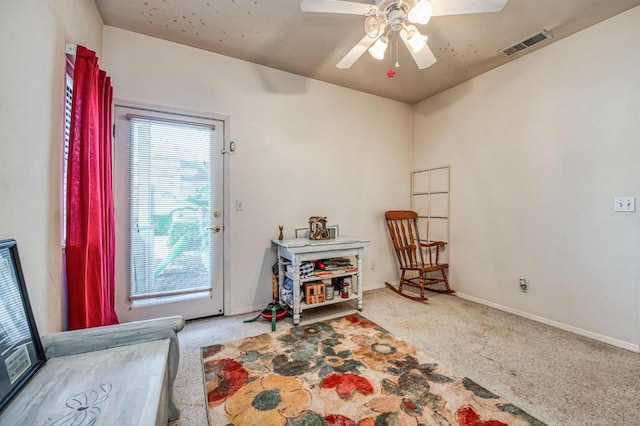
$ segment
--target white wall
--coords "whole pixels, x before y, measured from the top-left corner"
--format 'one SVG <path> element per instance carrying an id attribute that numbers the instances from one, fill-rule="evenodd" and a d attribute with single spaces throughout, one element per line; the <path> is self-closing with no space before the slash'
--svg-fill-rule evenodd
<path id="1" fill-rule="evenodd" d="M 0 169 L 0 239 L 13 238 L 17 240 L 25 279 L 38 328 L 41 334 L 61 330 L 66 316 L 62 304 L 60 226 L 60 181 L 63 132 L 65 54 L 65 42 L 78 43 L 99 52 L 102 44 L 102 21 L 93 2 L 76 0 L 30 0 L 26 1 L 3 1 L 0 7 L 0 51 L 2 55 L 0 70 L 0 157 L 2 165 Z"/>
<path id="2" fill-rule="evenodd" d="M 640 202 L 640 54 L 637 25 L 640 20 L 640 8 L 636 8 L 524 57 L 418 104 L 415 109 L 414 169 L 451 164 L 451 272 L 453 287 L 462 295 L 633 350 L 639 350 L 640 213 L 613 213 L 614 196 L 634 196 Z M 528 294 L 519 292 L 518 277 L 526 277 L 531 282 Z"/>
<path id="3" fill-rule="evenodd" d="M 365 252 L 367 264 L 372 260 L 376 262 L 376 270 L 367 269 L 364 276 L 365 289 L 383 286 L 383 282 L 394 276 L 395 269 L 388 245 L 383 213 L 387 209 L 409 206 L 409 171 L 411 166 L 412 108 L 407 105 L 200 50 L 105 26 L 102 64 L 112 78 L 115 98 L 147 104 L 230 116 L 230 140 L 236 141 L 237 151 L 230 158 L 230 201 L 243 200 L 245 211 L 230 210 L 229 301 L 225 314 L 253 311 L 271 300 L 271 265 L 277 260 L 269 239 L 278 237 L 278 225 L 283 225 L 285 237 L 292 237 L 294 227 L 307 226 L 308 217 L 315 215 L 327 216 L 329 223 L 339 225 L 341 234 L 370 238 L 371 243 Z"/>
<path id="4" fill-rule="evenodd" d="M 365 255 L 376 263 L 376 271 L 365 270 L 366 288 L 378 287 L 396 274 L 381 214 L 385 209 L 409 207 L 409 170 L 452 164 L 451 274 L 453 284 L 460 294 L 636 350 L 640 339 L 639 213 L 613 213 L 613 197 L 626 194 L 640 198 L 637 142 L 639 135 L 639 43 L 634 26 L 640 18 L 639 7 L 416 105 L 414 127 L 409 106 L 240 61 L 107 27 L 103 39 L 102 22 L 92 2 L 77 0 L 33 0 L 25 2 L 4 2 L 0 8 L 0 51 L 4 52 L 0 74 L 0 157 L 4 166 L 0 172 L 0 237 L 17 239 L 26 280 L 40 333 L 61 330 L 63 323 L 60 247 L 60 188 L 65 42 L 79 43 L 99 53 L 101 65 L 113 78 L 116 97 L 140 102 L 230 115 L 231 137 L 239 146 L 231 160 L 231 200 L 243 199 L 245 211 L 231 212 L 230 301 L 227 314 L 249 311 L 270 299 L 269 268 L 275 257 L 268 240 L 277 235 L 277 225 L 284 225 L 286 235 L 313 215 L 325 215 L 345 233 L 367 237 L 373 240 Z M 518 292 L 517 277 L 526 276 L 531 285 L 528 295 Z M 412 161 L 410 140 L 416 133 Z"/>

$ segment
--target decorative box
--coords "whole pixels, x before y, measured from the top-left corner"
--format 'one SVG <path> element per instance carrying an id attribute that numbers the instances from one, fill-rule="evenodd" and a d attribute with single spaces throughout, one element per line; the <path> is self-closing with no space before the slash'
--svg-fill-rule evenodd
<path id="1" fill-rule="evenodd" d="M 313 281 L 305 284 L 305 304 L 313 304 L 323 302 L 325 301 L 326 293 L 326 286 L 324 282 L 320 281 Z"/>

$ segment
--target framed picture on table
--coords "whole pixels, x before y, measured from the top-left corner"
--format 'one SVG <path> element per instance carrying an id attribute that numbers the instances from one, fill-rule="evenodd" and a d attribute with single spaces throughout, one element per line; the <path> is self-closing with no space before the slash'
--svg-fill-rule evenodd
<path id="1" fill-rule="evenodd" d="M 16 240 L 1 240 L 0 245 L 0 296 L 0 412 L 45 363 L 45 357 L 30 305 L 18 253 Z"/>
<path id="2" fill-rule="evenodd" d="M 295 229 L 295 238 L 309 238 L 310 232 L 310 227 L 300 227 Z M 339 235 L 339 225 L 328 225 L 327 228 L 329 235 L 329 239 L 336 239 Z"/>

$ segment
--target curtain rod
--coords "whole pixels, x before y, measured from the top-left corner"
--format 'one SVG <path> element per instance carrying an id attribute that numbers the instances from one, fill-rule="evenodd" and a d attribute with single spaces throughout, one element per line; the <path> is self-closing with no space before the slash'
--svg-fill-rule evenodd
<path id="1" fill-rule="evenodd" d="M 77 48 L 77 44 L 65 43 L 65 53 L 71 55 L 76 55 Z"/>

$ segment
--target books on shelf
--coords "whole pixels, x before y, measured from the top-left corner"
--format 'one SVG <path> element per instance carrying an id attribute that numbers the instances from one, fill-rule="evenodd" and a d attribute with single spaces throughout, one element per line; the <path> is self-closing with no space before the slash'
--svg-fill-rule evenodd
<path id="1" fill-rule="evenodd" d="M 300 278 L 305 279 L 309 277 L 316 277 L 320 278 L 333 276 L 337 275 L 354 273 L 358 272 L 358 268 L 352 264 L 350 258 L 336 258 L 334 259 L 325 259 L 314 262 L 310 262 L 306 261 L 301 263 L 300 270 Z M 294 268 L 292 264 L 287 264 L 285 271 L 287 277 L 293 277 L 294 272 Z"/>
<path id="2" fill-rule="evenodd" d="M 324 259 L 316 261 L 314 270 L 329 271 L 341 271 L 353 268 L 350 258 L 332 258 L 330 259 Z"/>
<path id="3" fill-rule="evenodd" d="M 354 273 L 358 271 L 357 267 L 352 267 L 344 269 L 326 270 L 322 270 L 318 269 L 314 270 L 313 275 L 317 276 L 318 277 L 324 277 L 336 275 L 341 274 Z"/>

